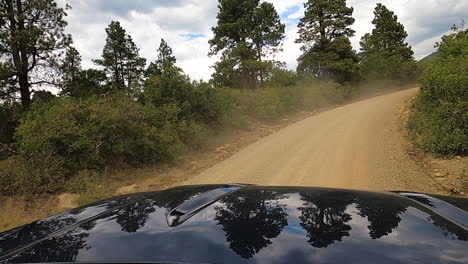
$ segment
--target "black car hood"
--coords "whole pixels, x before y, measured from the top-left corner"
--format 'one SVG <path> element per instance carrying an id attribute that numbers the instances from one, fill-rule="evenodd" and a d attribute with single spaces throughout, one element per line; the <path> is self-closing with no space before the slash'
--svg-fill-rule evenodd
<path id="1" fill-rule="evenodd" d="M 411 193 L 377 193 L 315 188 L 271 187 L 228 185 L 204 185 L 202 186 L 180 187 L 158 192 L 122 196 L 59 214 L 0 234 L 0 261 L 7 262 L 141 262 L 174 263 L 184 262 L 197 263 L 468 263 L 468 213 L 462 209 L 468 207 L 468 200 Z"/>

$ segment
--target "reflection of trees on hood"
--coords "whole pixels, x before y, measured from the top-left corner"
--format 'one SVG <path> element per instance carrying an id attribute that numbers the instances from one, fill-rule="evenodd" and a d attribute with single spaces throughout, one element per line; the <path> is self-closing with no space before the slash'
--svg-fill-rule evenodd
<path id="1" fill-rule="evenodd" d="M 148 194 L 137 194 L 130 197 L 114 200 L 108 207 L 109 210 L 118 206 L 122 206 L 121 208 L 117 209 L 115 218 L 117 223 L 121 225 L 122 231 L 130 233 L 136 232 L 143 227 L 149 219 L 149 215 L 159 209 L 165 208 L 166 212 L 181 204 L 213 188 L 210 186 L 198 186 L 191 188 L 184 188 L 182 187 L 167 191 L 158 193 L 155 193 L 148 196 Z"/>
<path id="2" fill-rule="evenodd" d="M 370 237 L 373 239 L 378 239 L 391 233 L 393 229 L 397 228 L 401 220 L 400 215 L 406 211 L 407 203 L 401 199 L 396 197 L 392 199 L 384 198 L 377 196 L 368 196 L 362 195 L 357 202 L 357 207 L 360 211 L 359 215 L 363 217 L 367 217 L 369 224 L 368 228 Z"/>
<path id="3" fill-rule="evenodd" d="M 86 240 L 89 236 L 89 232 L 86 232 L 94 228 L 96 223 L 94 220 L 83 224 L 74 230 L 61 236 L 53 237 L 42 242 L 39 247 L 35 247 L 29 250 L 24 251 L 19 255 L 8 260 L 8 262 L 33 262 L 37 263 L 42 262 L 75 262 L 78 254 L 81 249 L 87 247 Z"/>
<path id="4" fill-rule="evenodd" d="M 0 253 L 14 248 L 20 245 L 36 240 L 43 238 L 47 235 L 73 224 L 77 221 L 76 215 L 80 214 L 85 209 L 74 209 L 74 210 L 41 220 L 32 223 L 0 234 Z"/>
<path id="5" fill-rule="evenodd" d="M 448 221 L 442 217 L 424 208 L 419 208 L 423 211 L 427 212 L 429 215 L 428 220 L 441 229 L 442 234 L 446 237 L 449 237 L 454 240 L 459 239 L 457 240 L 468 241 L 468 233 L 458 226 Z M 424 204 L 428 206 L 433 207 L 434 205 L 432 201 L 425 197 L 417 196 L 412 196 L 411 199 L 415 200 Z"/>
<path id="6" fill-rule="evenodd" d="M 302 213 L 299 217 L 301 221 L 301 226 L 307 231 L 308 241 L 312 246 L 319 248 L 325 248 L 337 241 L 342 241 L 342 237 L 348 236 L 352 226 L 345 224 L 351 220 L 351 215 L 345 212 L 348 205 L 353 202 L 353 198 L 345 193 L 340 193 L 339 196 L 335 192 L 310 193 L 300 193 L 302 201 L 304 201 L 303 206 L 297 209 Z"/>
<path id="7" fill-rule="evenodd" d="M 285 205 L 280 203 L 278 200 L 284 197 L 273 191 L 260 191 L 255 190 L 251 191 L 238 191 L 235 196 L 228 196 L 222 200 L 223 206 L 216 206 L 216 219 L 225 232 L 227 241 L 230 243 L 230 248 L 237 254 L 242 257 L 247 259 L 252 257 L 262 249 L 271 244 L 271 240 L 279 235 L 286 224 L 287 226 L 287 214 L 285 211 Z"/>
<path id="8" fill-rule="evenodd" d="M 149 217 L 149 214 L 153 213 L 156 209 L 154 205 L 154 201 L 150 199 L 145 199 L 143 200 L 137 201 L 119 209 L 116 213 L 116 222 L 121 225 L 122 231 L 130 233 L 136 232 L 145 225 Z"/>
<path id="9" fill-rule="evenodd" d="M 448 221 L 442 217 L 433 213 L 430 213 L 428 220 L 432 222 L 435 226 L 439 227 L 443 235 L 454 240 L 468 241 L 468 233 L 460 227 Z"/>

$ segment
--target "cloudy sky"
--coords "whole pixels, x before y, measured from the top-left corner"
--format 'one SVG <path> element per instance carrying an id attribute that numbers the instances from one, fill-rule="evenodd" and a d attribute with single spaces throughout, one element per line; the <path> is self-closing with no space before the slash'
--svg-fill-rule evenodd
<path id="1" fill-rule="evenodd" d="M 83 58 L 85 67 L 95 67 L 91 60 L 99 57 L 105 42 L 105 29 L 112 20 L 119 20 L 140 48 L 141 55 L 151 61 L 156 58 L 156 50 L 159 45 L 160 39 L 164 38 L 172 48 L 178 60 L 178 65 L 194 79 L 209 79 L 212 72 L 211 66 L 218 58 L 206 56 L 209 50 L 208 40 L 212 37 L 211 27 L 216 24 L 217 0 L 58 0 L 61 5 L 69 4 L 73 7 L 68 12 L 68 32 L 73 35 L 75 47 L 79 50 Z M 409 36 L 407 40 L 414 50 L 416 59 L 419 59 L 434 51 L 433 45 L 454 23 L 458 23 L 463 19 L 468 20 L 468 0 L 348 0 L 348 6 L 354 7 L 354 17 L 356 21 L 353 26 L 357 35 L 351 39 L 355 50 L 359 50 L 359 40 L 364 33 L 372 31 L 373 10 L 377 2 L 381 2 L 398 15 L 400 22 L 404 24 Z M 286 37 L 283 48 L 283 52 L 277 55 L 276 59 L 286 62 L 289 68 L 296 69 L 296 58 L 300 55 L 299 46 L 293 42 L 297 37 L 297 23 L 304 13 L 303 3 L 307 0 L 267 0 L 274 4 L 283 21 L 286 25 Z"/>

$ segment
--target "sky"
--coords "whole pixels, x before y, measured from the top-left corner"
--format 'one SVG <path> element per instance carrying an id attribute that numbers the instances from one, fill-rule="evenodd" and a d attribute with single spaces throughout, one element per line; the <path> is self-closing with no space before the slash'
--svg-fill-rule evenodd
<path id="1" fill-rule="evenodd" d="M 183 69 L 191 78 L 197 80 L 201 79 L 208 80 L 213 72 L 211 67 L 218 58 L 208 56 L 209 48 L 208 40 L 213 36 L 211 28 L 216 25 L 217 5 L 219 0 L 59 0 L 59 5 L 69 4 L 73 7 L 68 11 L 68 23 L 67 32 L 72 34 L 75 46 L 82 55 L 84 68 L 96 68 L 91 59 L 100 58 L 106 37 L 105 29 L 112 20 L 118 20 L 131 36 L 140 49 L 140 55 L 150 62 L 155 60 L 161 37 L 165 39 L 171 47 L 178 61 L 177 65 Z M 352 27 L 356 32 L 355 36 L 351 39 L 354 50 L 359 51 L 359 40 L 366 33 L 372 31 L 373 11 L 377 2 L 381 2 L 396 14 L 408 33 L 407 41 L 412 46 L 416 59 L 420 59 L 434 51 L 434 45 L 442 35 L 446 34 L 454 23 L 460 24 L 462 19 L 468 20 L 468 0 L 348 0 L 346 5 L 354 7 L 353 17 L 356 21 Z M 276 55 L 275 59 L 286 62 L 288 68 L 295 69 L 297 65 L 296 59 L 300 54 L 299 45 L 294 43 L 297 36 L 297 24 L 304 13 L 303 3 L 307 0 L 267 0 L 273 3 L 282 20 L 286 25 L 285 39 L 283 43 L 283 51 Z"/>

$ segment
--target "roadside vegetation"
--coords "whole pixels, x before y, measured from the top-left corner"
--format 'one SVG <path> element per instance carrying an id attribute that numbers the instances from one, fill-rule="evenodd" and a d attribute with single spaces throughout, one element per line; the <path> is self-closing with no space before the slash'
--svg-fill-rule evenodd
<path id="1" fill-rule="evenodd" d="M 437 43 L 438 51 L 432 61 L 426 63 L 424 72 L 420 80 L 421 86 L 421 90 L 415 101 L 413 106 L 414 110 L 409 121 L 409 128 L 411 132 L 411 136 L 416 145 L 426 152 L 439 156 L 464 155 L 468 154 L 468 30 L 459 29 L 454 25 L 452 34 L 447 35 L 442 38 L 441 42 Z"/>
<path id="2" fill-rule="evenodd" d="M 139 53 L 139 49 L 118 21 L 114 21 L 105 29 L 107 36 L 101 57 L 95 60 L 96 69 L 83 69 L 80 53 L 73 47 L 72 36 L 65 34 L 66 9 L 59 8 L 54 0 L 35 1 L 21 0 L 1 3 L 0 16 L 12 18 L 0 24 L 0 170 L 0 191 L 2 195 L 27 195 L 65 192 L 85 193 L 88 202 L 101 196 L 94 196 L 106 170 L 139 167 L 171 162 L 184 153 L 202 150 L 211 137 L 224 128 L 248 128 L 256 120 L 274 120 L 297 110 L 311 110 L 326 105 L 343 103 L 376 86 L 396 86 L 412 83 L 418 78 L 419 70 L 410 47 L 406 42 L 407 34 L 394 13 L 379 3 L 375 9 L 374 30 L 361 39 L 361 52 L 353 51 L 349 38 L 353 36 L 353 9 L 346 6 L 346 0 L 309 0 L 305 5 L 305 13 L 299 24 L 299 40 L 303 54 L 298 59 L 299 65 L 296 71 L 288 70 L 283 63 L 273 59 L 276 52 L 280 51 L 285 27 L 272 4 L 255 0 L 219 0 L 218 24 L 213 27 L 214 38 L 209 41 L 211 48 L 210 55 L 219 55 L 220 59 L 214 66 L 215 72 L 210 81 L 193 81 L 178 66 L 169 44 L 162 38 L 156 51 L 158 60 L 148 63 Z M 465 102 L 457 104 L 460 93 L 444 99 L 451 104 L 443 109 L 454 109 L 465 115 L 462 121 L 456 113 L 450 112 L 451 127 L 466 129 L 466 83 L 460 87 Z M 452 133 L 451 150 L 466 151 L 466 130 L 460 144 L 460 133 Z M 466 81 L 466 61 L 458 60 L 465 68 L 463 73 L 454 63 L 453 70 L 462 81 Z M 423 81 L 423 89 L 432 82 L 427 70 Z M 413 122 L 415 129 L 422 126 L 417 122 Z M 21 26 L 11 28 L 12 21 Z M 430 109 L 440 107 L 434 103 Z"/>

